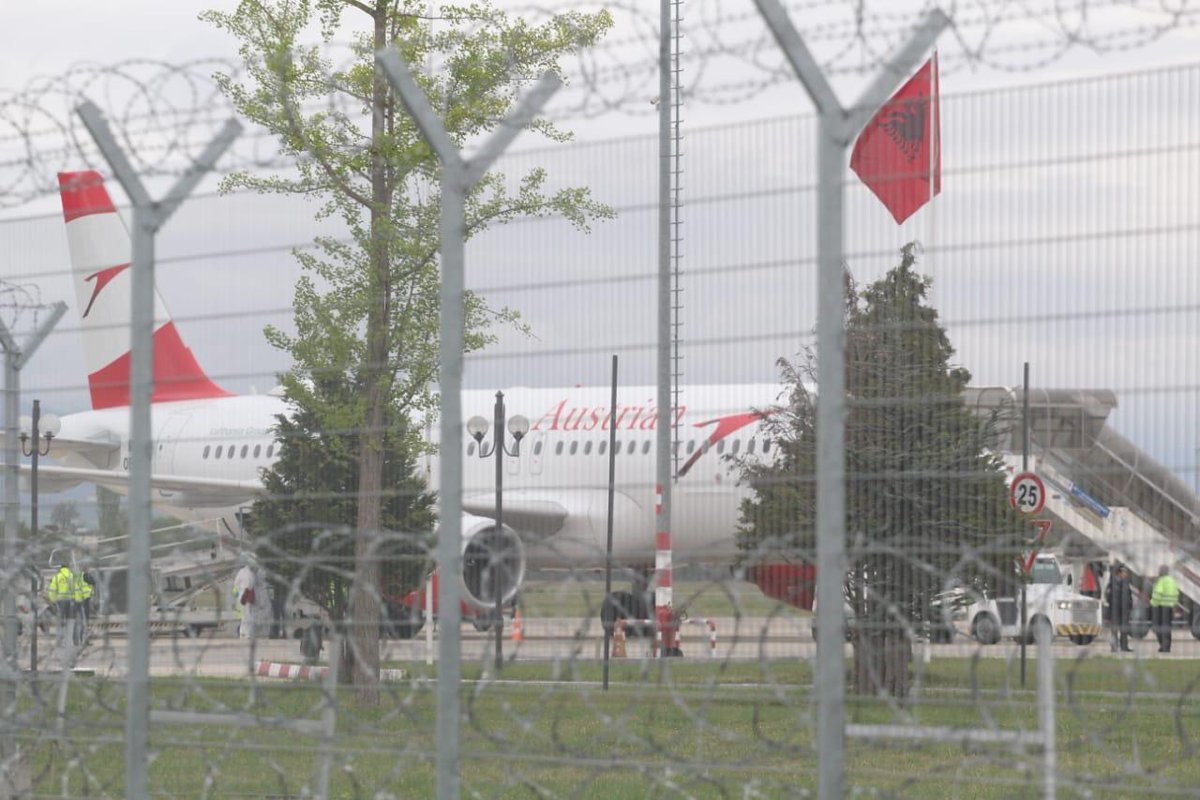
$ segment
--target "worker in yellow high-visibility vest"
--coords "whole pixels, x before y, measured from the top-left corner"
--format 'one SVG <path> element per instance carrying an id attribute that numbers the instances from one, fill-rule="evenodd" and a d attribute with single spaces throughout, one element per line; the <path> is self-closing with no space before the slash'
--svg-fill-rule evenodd
<path id="1" fill-rule="evenodd" d="M 90 605 L 90 600 L 93 594 L 93 588 L 85 573 L 73 572 L 72 577 L 73 581 L 72 592 L 76 622 L 73 639 L 74 644 L 78 645 L 86 641 L 89 618 L 88 610 Z"/>
<path id="2" fill-rule="evenodd" d="M 1179 591 L 1177 583 L 1169 574 L 1169 569 L 1166 564 L 1159 567 L 1159 576 L 1153 587 L 1151 601 L 1152 622 L 1159 642 L 1159 652 L 1170 652 L 1171 646 L 1171 629 L 1175 608 L 1179 599 Z"/>
<path id="3" fill-rule="evenodd" d="M 65 559 L 59 562 L 59 569 L 47 585 L 47 599 L 55 606 L 59 622 L 57 640 L 58 645 L 73 640 L 74 634 L 68 637 L 68 630 L 73 629 L 75 613 L 74 604 L 74 573 Z"/>

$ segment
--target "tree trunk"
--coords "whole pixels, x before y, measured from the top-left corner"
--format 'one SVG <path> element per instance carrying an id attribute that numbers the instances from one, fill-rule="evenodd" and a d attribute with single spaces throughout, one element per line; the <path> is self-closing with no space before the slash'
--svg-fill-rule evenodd
<path id="1" fill-rule="evenodd" d="M 854 672 L 852 684 L 854 692 L 859 695 L 876 696 L 884 695 L 895 698 L 906 698 L 910 689 L 909 667 L 912 660 L 912 643 L 903 630 L 897 628 L 867 633 L 860 631 L 854 642 Z"/>
<path id="2" fill-rule="evenodd" d="M 386 162 L 376 146 L 371 166 L 372 204 L 370 214 L 373 243 L 369 267 L 370 304 L 365 333 L 367 344 L 361 376 L 365 400 L 364 427 L 360 434 L 360 465 L 357 506 L 354 579 L 351 590 L 348 663 L 359 702 L 364 705 L 376 705 L 379 700 L 379 629 L 381 620 L 380 573 L 381 498 L 386 409 L 389 401 L 390 383 L 388 344 L 391 281 L 386 236 L 390 199 Z M 389 88 L 381 67 L 376 63 L 372 99 L 372 143 L 378 143 L 386 132 Z M 379 0 L 374 11 L 374 42 L 377 50 L 387 45 L 386 27 L 389 3 Z"/>

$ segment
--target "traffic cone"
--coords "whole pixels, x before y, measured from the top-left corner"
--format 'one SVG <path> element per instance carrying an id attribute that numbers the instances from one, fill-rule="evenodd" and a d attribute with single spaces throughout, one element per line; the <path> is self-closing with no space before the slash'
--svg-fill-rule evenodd
<path id="1" fill-rule="evenodd" d="M 626 641 L 626 636 L 624 628 L 624 620 L 617 620 L 612 639 L 612 649 L 611 656 L 614 658 L 625 658 L 627 654 Z"/>
<path id="2" fill-rule="evenodd" d="M 1080 593 L 1086 596 L 1100 597 L 1100 592 L 1099 585 L 1092 568 L 1090 564 L 1085 564 L 1080 582 Z"/>
<path id="3" fill-rule="evenodd" d="M 516 609 L 513 617 L 511 639 L 514 642 L 520 642 L 523 640 L 522 621 L 521 613 L 519 609 Z"/>

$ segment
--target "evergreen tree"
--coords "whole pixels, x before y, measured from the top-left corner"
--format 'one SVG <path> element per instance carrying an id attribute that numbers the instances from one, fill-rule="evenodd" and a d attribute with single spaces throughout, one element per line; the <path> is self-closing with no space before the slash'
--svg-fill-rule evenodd
<path id="1" fill-rule="evenodd" d="M 1020 524 L 1009 505 L 1001 463 L 987 448 L 995 439 L 997 417 L 979 418 L 962 401 L 971 373 L 950 363 L 954 352 L 935 309 L 926 303 L 931 280 L 914 272 L 915 244 L 904 246 L 900 264 L 860 294 L 848 277 L 846 295 L 846 529 L 849 571 L 844 582 L 855 647 L 854 688 L 861 693 L 907 695 L 912 635 L 929 633 L 946 624 L 943 594 L 957 585 L 992 592 L 1012 584 Z M 768 434 L 779 443 L 774 463 L 743 465 L 743 478 L 755 491 L 743 504 L 739 544 L 748 559 L 791 558 L 815 562 L 816 486 L 816 441 L 815 352 L 808 350 L 799 366 L 780 361 L 789 401 L 767 420 Z"/>
<path id="2" fill-rule="evenodd" d="M 277 417 L 278 457 L 272 469 L 263 473 L 265 496 L 254 504 L 252 515 L 259 559 L 275 587 L 275 599 L 282 608 L 284 599 L 297 593 L 321 606 L 335 623 L 344 627 L 349 611 L 349 598 L 356 570 L 357 518 L 358 514 L 360 431 L 322 428 L 317 414 L 294 406 L 291 413 Z M 425 491 L 424 481 L 418 472 L 412 439 L 398 430 L 384 440 L 383 489 L 380 494 L 381 528 L 368 538 L 366 552 L 380 578 L 376 589 L 379 600 L 390 606 L 422 582 L 433 544 L 434 498 Z"/>

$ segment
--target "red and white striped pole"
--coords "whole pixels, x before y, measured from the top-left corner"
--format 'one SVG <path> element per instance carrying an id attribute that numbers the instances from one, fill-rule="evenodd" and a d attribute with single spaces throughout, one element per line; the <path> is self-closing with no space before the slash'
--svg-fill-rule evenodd
<path id="1" fill-rule="evenodd" d="M 674 647 L 673 637 L 666 632 L 673 626 L 671 621 L 673 597 L 672 590 L 672 545 L 669 524 L 663 512 L 663 484 L 656 484 L 656 535 L 655 618 L 658 630 L 656 641 L 659 655 L 665 655 L 664 648 Z"/>
<path id="2" fill-rule="evenodd" d="M 682 621 L 708 629 L 707 630 L 708 648 L 708 655 L 710 658 L 716 656 L 718 640 L 715 621 L 707 618 L 701 619 L 689 619 Z M 676 643 L 681 647 L 681 642 Z"/>
<path id="3" fill-rule="evenodd" d="M 656 608 L 669 607 L 672 603 L 672 547 L 670 530 L 660 529 L 667 526 L 660 524 L 664 521 L 662 506 L 662 484 L 657 484 L 656 489 L 656 520 L 660 523 L 656 532 L 656 585 L 655 602 Z"/>

